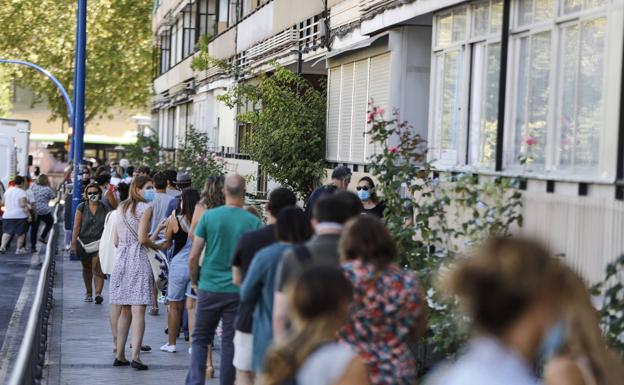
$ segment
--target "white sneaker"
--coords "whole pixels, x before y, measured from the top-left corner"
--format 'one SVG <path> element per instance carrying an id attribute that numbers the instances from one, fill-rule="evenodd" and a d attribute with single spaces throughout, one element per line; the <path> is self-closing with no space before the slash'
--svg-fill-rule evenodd
<path id="1" fill-rule="evenodd" d="M 177 351 L 176 349 L 176 345 L 169 345 L 168 343 L 160 347 L 160 351 L 171 353 L 175 353 Z"/>

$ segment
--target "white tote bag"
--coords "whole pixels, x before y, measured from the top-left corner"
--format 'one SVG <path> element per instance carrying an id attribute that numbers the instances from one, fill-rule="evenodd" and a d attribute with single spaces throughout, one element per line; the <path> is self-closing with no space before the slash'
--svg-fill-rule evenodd
<path id="1" fill-rule="evenodd" d="M 101 269 L 104 274 L 111 274 L 116 260 L 116 255 L 117 249 L 114 243 L 114 235 L 117 228 L 118 215 L 117 210 L 115 210 L 108 213 L 105 222 L 104 228 L 100 242 L 99 250 L 99 254 Z"/>

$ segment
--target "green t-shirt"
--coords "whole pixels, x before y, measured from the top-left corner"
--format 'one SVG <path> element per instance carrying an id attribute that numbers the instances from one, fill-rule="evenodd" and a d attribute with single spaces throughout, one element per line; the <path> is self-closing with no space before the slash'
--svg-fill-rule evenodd
<path id="1" fill-rule="evenodd" d="M 205 256 L 200 272 L 199 289 L 209 292 L 224 293 L 238 293 L 238 287 L 232 283 L 232 258 L 238 241 L 243 233 L 261 228 L 263 223 L 255 216 L 241 208 L 229 206 L 221 206 L 206 211 L 201 218 L 195 230 L 195 236 L 205 238 Z"/>

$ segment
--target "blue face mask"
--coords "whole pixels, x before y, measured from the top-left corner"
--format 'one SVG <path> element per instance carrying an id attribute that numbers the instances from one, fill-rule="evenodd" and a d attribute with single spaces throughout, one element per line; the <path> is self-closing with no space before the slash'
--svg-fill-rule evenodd
<path id="1" fill-rule="evenodd" d="M 540 358 L 545 361 L 549 359 L 559 352 L 565 342 L 566 338 L 566 334 L 564 322 L 561 320 L 559 320 L 548 329 L 542 341 L 539 351 Z"/>
<path id="2" fill-rule="evenodd" d="M 150 202 L 154 200 L 155 196 L 155 190 L 153 189 L 147 189 L 149 190 L 144 190 L 143 198 L 144 198 L 146 202 Z"/>
<path id="3" fill-rule="evenodd" d="M 359 197 L 362 201 L 367 201 L 370 199 L 371 195 L 370 191 L 366 190 L 359 190 L 357 193 Z"/>

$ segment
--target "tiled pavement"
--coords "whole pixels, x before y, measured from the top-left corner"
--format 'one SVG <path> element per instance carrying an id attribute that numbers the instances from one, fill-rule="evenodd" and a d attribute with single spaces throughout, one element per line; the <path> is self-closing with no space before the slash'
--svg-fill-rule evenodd
<path id="1" fill-rule="evenodd" d="M 149 366 L 149 370 L 140 372 L 128 367 L 117 368 L 112 366 L 114 355 L 112 351 L 112 340 L 108 318 L 107 285 L 104 291 L 105 302 L 102 306 L 83 302 L 84 292 L 81 274 L 81 264 L 77 261 L 70 261 L 66 252 L 58 256 L 56 285 L 54 295 L 55 301 L 47 359 L 47 369 L 44 382 L 50 385 L 115 384 L 147 384 L 152 385 L 165 384 L 169 385 L 183 384 L 190 358 L 186 348 L 187 344 L 182 337 L 178 342 L 178 352 L 174 354 L 160 352 L 158 348 L 167 341 L 163 330 L 166 326 L 166 310 L 164 305 L 160 304 L 160 316 L 146 315 L 146 328 L 144 343 L 150 345 L 154 351 L 141 355 L 142 361 Z M 213 359 L 218 371 L 218 350 Z M 206 382 L 208 384 L 218 384 L 217 378 Z M 126 357 L 130 357 L 130 351 L 127 347 Z"/>

